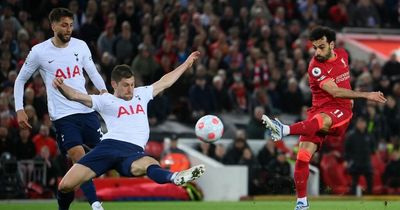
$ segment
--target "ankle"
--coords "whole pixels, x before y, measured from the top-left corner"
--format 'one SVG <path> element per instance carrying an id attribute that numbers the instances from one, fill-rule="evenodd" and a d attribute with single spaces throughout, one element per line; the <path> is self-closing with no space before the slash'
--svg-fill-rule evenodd
<path id="1" fill-rule="evenodd" d="M 282 124 L 282 132 L 283 136 L 286 136 L 290 134 L 290 127 L 288 125 Z"/>
<path id="2" fill-rule="evenodd" d="M 297 198 L 297 202 L 301 202 L 305 205 L 307 206 L 308 204 L 307 197 L 303 197 L 301 198 Z"/>
<path id="3" fill-rule="evenodd" d="M 173 182 L 173 180 L 174 180 L 178 173 L 179 172 L 174 172 L 171 176 L 170 181 Z"/>

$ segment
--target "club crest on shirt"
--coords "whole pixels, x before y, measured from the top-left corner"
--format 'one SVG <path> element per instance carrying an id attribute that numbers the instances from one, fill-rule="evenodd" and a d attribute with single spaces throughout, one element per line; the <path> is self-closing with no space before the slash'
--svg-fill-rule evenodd
<path id="1" fill-rule="evenodd" d="M 345 60 L 342 58 L 341 59 L 342 64 L 343 62 L 344 67 L 347 67 Z"/>
<path id="2" fill-rule="evenodd" d="M 319 77 L 320 76 L 322 72 L 320 68 L 316 67 L 314 67 L 311 71 L 312 75 L 315 77 Z"/>
<path id="3" fill-rule="evenodd" d="M 142 100 L 141 99 L 139 95 L 135 95 L 135 99 L 136 97 L 138 100 Z"/>

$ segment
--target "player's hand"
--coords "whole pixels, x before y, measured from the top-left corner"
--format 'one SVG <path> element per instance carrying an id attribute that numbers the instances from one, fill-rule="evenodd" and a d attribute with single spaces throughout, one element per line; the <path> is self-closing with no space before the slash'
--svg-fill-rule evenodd
<path id="1" fill-rule="evenodd" d="M 373 101 L 381 103 L 385 103 L 387 100 L 384 96 L 382 92 L 378 91 L 380 92 L 369 92 L 368 97 L 367 95 L 367 99 Z"/>
<path id="2" fill-rule="evenodd" d="M 63 84 L 63 78 L 59 77 L 56 77 L 53 81 L 53 86 L 54 88 L 59 89 Z"/>
<path id="3" fill-rule="evenodd" d="M 186 60 L 185 63 L 187 63 L 188 67 L 187 65 L 187 68 L 190 68 L 196 60 L 200 57 L 200 52 L 198 51 L 194 51 L 196 52 L 192 52 Z"/>
<path id="4" fill-rule="evenodd" d="M 105 93 L 109 93 L 108 92 L 106 89 L 102 89 L 102 91 L 101 89 L 99 94 L 101 95 Z"/>
<path id="5" fill-rule="evenodd" d="M 19 127 L 24 129 L 26 128 L 30 128 L 31 130 L 32 126 L 29 124 L 28 119 L 28 117 L 23 109 L 17 111 L 17 121 L 19 125 Z"/>

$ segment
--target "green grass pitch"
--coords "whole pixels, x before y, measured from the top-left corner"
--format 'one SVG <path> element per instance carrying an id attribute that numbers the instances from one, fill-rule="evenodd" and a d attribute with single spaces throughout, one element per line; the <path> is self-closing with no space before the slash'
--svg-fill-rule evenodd
<path id="1" fill-rule="evenodd" d="M 230 202 L 172 202 L 169 201 L 165 202 L 104 202 L 103 207 L 107 210 L 292 210 L 294 207 L 294 201 L 252 201 Z M 350 200 L 341 200 L 339 199 L 335 201 L 310 201 L 310 210 L 400 210 L 400 201 L 376 201 Z M 53 202 L 44 202 L 26 201 L 18 203 L 18 201 L 14 201 L 9 203 L 5 201 L 1 201 L 0 206 L 0 210 L 57 210 L 56 200 Z M 84 202 L 74 202 L 69 210 L 91 210 L 90 206 Z"/>

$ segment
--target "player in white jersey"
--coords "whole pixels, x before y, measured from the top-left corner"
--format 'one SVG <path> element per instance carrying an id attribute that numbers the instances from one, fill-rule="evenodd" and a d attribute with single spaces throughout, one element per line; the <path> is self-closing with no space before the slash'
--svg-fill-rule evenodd
<path id="1" fill-rule="evenodd" d="M 68 99 L 79 102 L 99 112 L 103 117 L 108 129 L 102 140 L 95 148 L 76 163 L 72 167 L 63 178 L 59 185 L 59 189 L 64 192 L 72 191 L 84 182 L 102 174 L 111 169 L 115 169 L 123 176 L 141 176 L 146 174 L 147 176 L 158 183 L 173 183 L 180 185 L 198 178 L 204 173 L 205 169 L 204 165 L 198 165 L 186 170 L 174 173 L 161 168 L 158 161 L 144 153 L 144 147 L 147 142 L 150 130 L 147 115 L 147 105 L 150 100 L 159 93 L 170 86 L 188 69 L 192 66 L 193 62 L 199 58 L 200 52 L 193 52 L 182 65 L 162 77 L 161 79 L 149 86 L 134 88 L 134 82 L 135 82 L 133 73 L 128 65 L 119 65 L 114 68 L 111 75 L 111 84 L 114 90 L 113 95 L 107 93 L 102 95 L 88 95 L 72 88 L 66 85 L 63 78 L 56 78 L 52 85 L 59 90 Z"/>
<path id="2" fill-rule="evenodd" d="M 92 60 L 91 53 L 85 42 L 71 37 L 73 21 L 73 13 L 67 9 L 63 8 L 54 8 L 49 15 L 51 26 L 54 33 L 54 37 L 36 45 L 32 48 L 23 65 L 15 82 L 14 93 L 18 123 L 21 128 L 32 127 L 28 122 L 28 118 L 24 110 L 23 101 L 24 85 L 34 72 L 39 71 L 46 85 L 47 98 L 49 115 L 55 126 L 57 133 L 58 146 L 63 154 L 67 154 L 73 162 L 77 162 L 85 153 L 83 144 L 93 148 L 99 141 L 101 137 L 99 120 L 92 109 L 83 105 L 80 103 L 68 100 L 58 91 L 52 87 L 52 83 L 55 77 L 63 78 L 65 83 L 73 87 L 81 92 L 86 93 L 83 70 L 85 70 L 92 82 L 101 93 L 107 92 L 104 82 Z M 81 188 L 87 198 L 93 209 L 103 209 L 97 198 L 93 183 L 89 180 L 87 183 L 83 184 Z M 59 192 L 57 196 L 60 210 L 67 210 L 74 197 L 73 192 L 68 194 L 63 194 Z"/>

